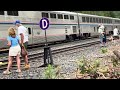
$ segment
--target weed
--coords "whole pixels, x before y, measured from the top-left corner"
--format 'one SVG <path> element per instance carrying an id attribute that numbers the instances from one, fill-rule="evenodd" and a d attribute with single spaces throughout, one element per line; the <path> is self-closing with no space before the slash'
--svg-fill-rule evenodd
<path id="1" fill-rule="evenodd" d="M 108 52 L 107 51 L 107 48 L 103 47 L 102 49 L 101 47 L 101 52 L 104 53 Z"/>
<path id="2" fill-rule="evenodd" d="M 56 68 L 53 66 L 49 64 L 47 68 L 45 69 L 44 74 L 44 78 L 47 79 L 56 79 L 60 77 L 60 67 Z"/>

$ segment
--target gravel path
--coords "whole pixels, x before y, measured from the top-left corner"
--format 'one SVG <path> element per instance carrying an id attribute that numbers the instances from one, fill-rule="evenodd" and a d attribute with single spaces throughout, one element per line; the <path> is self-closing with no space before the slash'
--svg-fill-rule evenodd
<path id="1" fill-rule="evenodd" d="M 75 78 L 74 73 L 75 72 L 77 68 L 77 63 L 76 63 L 83 55 L 88 59 L 86 60 L 90 60 L 92 58 L 97 57 L 101 57 L 106 55 L 104 53 L 103 55 L 100 51 L 101 48 L 100 45 L 95 45 L 93 46 L 92 46 L 84 48 L 71 51 L 66 52 L 59 54 L 53 56 L 53 60 L 55 65 L 57 65 L 61 66 L 60 73 L 62 74 L 64 78 Z M 30 61 L 31 68 L 29 70 L 23 71 L 22 70 L 22 74 L 19 74 L 14 71 L 16 70 L 12 70 L 12 74 L 8 75 L 3 75 L 1 71 L 0 75 L 0 79 L 44 79 L 43 73 L 44 73 L 45 68 L 38 68 L 39 66 L 43 64 L 43 59 L 39 59 L 37 60 L 33 61 L 35 62 L 31 61 L 33 62 Z M 109 47 L 113 46 L 115 45 L 111 43 L 113 42 L 109 42 L 108 44 L 107 42 L 107 48 L 111 48 Z M 119 43 L 116 43 L 116 45 L 120 45 Z"/>

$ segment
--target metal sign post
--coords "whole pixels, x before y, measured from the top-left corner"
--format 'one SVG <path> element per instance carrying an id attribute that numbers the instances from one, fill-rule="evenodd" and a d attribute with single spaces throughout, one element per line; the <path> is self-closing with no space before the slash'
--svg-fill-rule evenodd
<path id="1" fill-rule="evenodd" d="M 39 24 L 41 29 L 44 30 L 45 30 L 45 41 L 46 41 L 44 49 L 44 64 L 41 66 L 39 67 L 45 67 L 49 64 L 53 65 L 52 53 L 51 52 L 50 46 L 48 46 L 47 42 L 47 38 L 46 31 L 49 26 L 49 20 L 47 18 L 43 18 L 41 19 Z"/>

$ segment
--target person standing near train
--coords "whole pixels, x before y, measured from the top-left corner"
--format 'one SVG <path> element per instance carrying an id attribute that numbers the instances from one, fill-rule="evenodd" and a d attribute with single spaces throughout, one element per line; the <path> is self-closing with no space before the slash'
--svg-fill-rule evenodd
<path id="1" fill-rule="evenodd" d="M 99 36 L 101 44 L 103 45 L 103 37 L 104 29 L 104 25 L 102 23 L 100 26 L 99 24 L 98 32 L 100 35 Z"/>
<path id="2" fill-rule="evenodd" d="M 23 26 L 19 20 L 16 20 L 15 23 L 16 27 L 17 25 L 18 34 L 20 37 L 21 43 L 21 47 L 24 46 L 27 52 L 28 40 L 28 33 L 27 28 Z M 25 69 L 29 69 L 30 67 L 28 60 L 28 55 L 26 55 L 24 56 L 25 64 Z"/>
<path id="3" fill-rule="evenodd" d="M 105 48 L 106 44 L 106 27 L 103 32 L 103 45 Z"/>
<path id="4" fill-rule="evenodd" d="M 7 70 L 4 71 L 3 74 L 10 74 L 11 72 L 10 73 L 10 68 L 12 65 L 13 56 L 14 57 L 16 57 L 17 63 L 17 64 L 18 69 L 15 71 L 20 73 L 21 72 L 20 63 L 20 56 L 21 50 L 19 42 L 20 44 L 20 40 L 18 36 L 16 35 L 15 30 L 13 27 L 10 27 L 8 30 L 8 32 L 9 36 L 7 38 L 8 44 L 6 45 L 10 46 L 9 51 L 8 63 Z"/>
<path id="5" fill-rule="evenodd" d="M 119 39 L 119 34 L 117 26 L 116 26 L 113 31 L 113 38 L 115 40 L 113 40 L 115 44 L 115 41 Z"/>

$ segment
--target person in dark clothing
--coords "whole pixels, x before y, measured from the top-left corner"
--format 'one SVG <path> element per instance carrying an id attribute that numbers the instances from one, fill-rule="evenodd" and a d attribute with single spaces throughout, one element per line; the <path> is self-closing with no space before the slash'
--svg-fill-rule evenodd
<path id="1" fill-rule="evenodd" d="M 104 29 L 103 34 L 103 46 L 106 46 L 106 31 Z"/>

